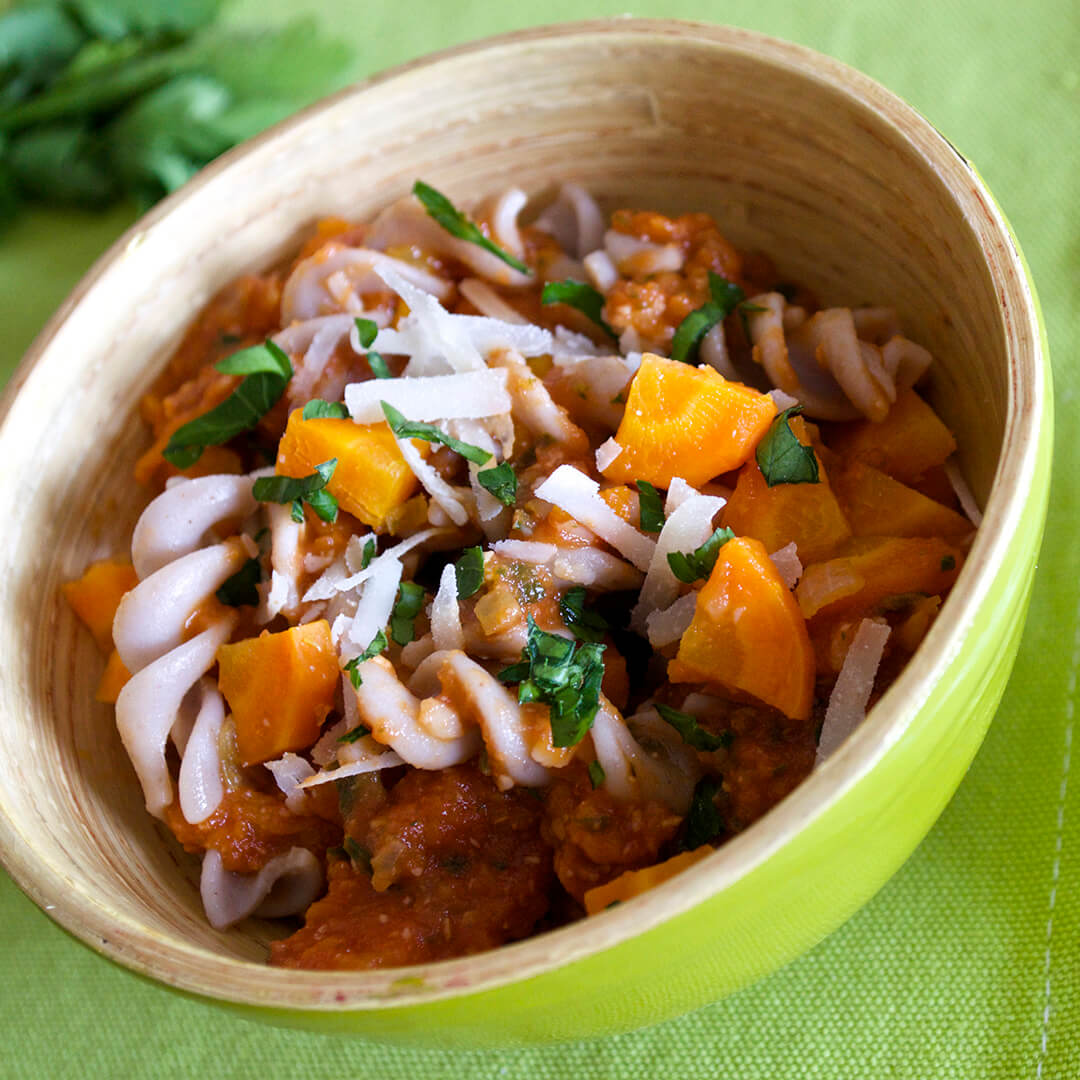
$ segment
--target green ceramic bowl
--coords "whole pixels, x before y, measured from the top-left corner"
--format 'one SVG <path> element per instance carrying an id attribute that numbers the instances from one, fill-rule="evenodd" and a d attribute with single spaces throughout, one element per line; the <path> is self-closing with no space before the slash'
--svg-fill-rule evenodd
<path id="1" fill-rule="evenodd" d="M 1047 504 L 1051 439 L 1050 380 L 1036 301 L 1018 247 L 993 200 L 968 162 L 917 113 L 869 79 L 821 55 L 748 32 L 672 22 L 619 20 L 530 31 L 442 54 L 348 90 L 222 159 L 136 226 L 100 261 L 37 341 L 6 394 L 0 426 L 0 499 L 22 510 L 4 531 L 0 647 L 7 658 L 0 696 L 0 852 L 13 877 L 54 919 L 104 955 L 165 984 L 282 1023 L 448 1047 L 547 1041 L 611 1033 L 655 1022 L 731 993 L 804 952 L 867 901 L 916 847 L 957 787 L 993 716 L 1017 648 Z M 135 406 L 193 314 L 227 279 L 282 258 L 317 217 L 335 213 L 361 220 L 408 189 L 419 175 L 463 202 L 513 183 L 536 193 L 568 177 L 588 185 L 605 203 L 712 212 L 737 246 L 769 252 L 785 273 L 834 303 L 895 303 L 910 335 L 936 354 L 931 399 L 958 436 L 964 471 L 987 516 L 956 587 L 914 660 L 842 749 L 779 806 L 722 850 L 654 892 L 578 924 L 486 954 L 417 968 L 364 973 L 297 973 L 263 966 L 272 926 L 253 922 L 225 934 L 206 926 L 195 885 L 197 869 L 154 827 L 114 731 L 111 710 L 91 702 L 101 662 L 58 597 L 58 587 L 96 556 L 122 550 L 139 507 L 129 504 L 131 464 L 146 442 Z M 50 768 L 26 771 L 27 748 Z"/>

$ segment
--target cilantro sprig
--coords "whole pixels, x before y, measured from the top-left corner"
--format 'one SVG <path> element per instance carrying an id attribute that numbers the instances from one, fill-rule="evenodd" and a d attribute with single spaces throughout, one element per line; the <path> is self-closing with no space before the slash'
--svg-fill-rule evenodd
<path id="1" fill-rule="evenodd" d="M 768 487 L 786 483 L 818 483 L 820 479 L 816 456 L 812 448 L 801 443 L 791 428 L 790 418 L 802 411 L 802 405 L 796 405 L 782 411 L 774 420 L 768 431 L 759 443 L 756 453 L 756 460 Z"/>
<path id="2" fill-rule="evenodd" d="M 411 193 L 419 200 L 430 217 L 454 237 L 476 245 L 491 253 L 508 265 L 525 274 L 532 273 L 527 265 L 500 247 L 483 234 L 480 228 L 461 211 L 457 209 L 445 195 L 424 182 L 416 180 Z"/>
<path id="3" fill-rule="evenodd" d="M 207 446 L 224 444 L 239 434 L 255 427 L 262 418 L 279 400 L 293 374 L 291 362 L 287 354 L 269 339 L 261 345 L 249 347 L 219 361 L 215 366 L 221 373 L 246 376 L 228 398 L 206 413 L 183 425 L 172 435 L 163 452 L 165 459 L 180 469 L 194 464 Z"/>
<path id="4" fill-rule="evenodd" d="M 477 472 L 477 481 L 501 503 L 506 506 L 514 506 L 517 498 L 517 478 L 511 465 L 507 462 L 503 462 L 493 467 Z"/>
<path id="5" fill-rule="evenodd" d="M 701 545 L 692 552 L 668 552 L 667 559 L 671 570 L 680 581 L 689 584 L 697 580 L 708 578 L 714 568 L 720 548 L 735 536 L 734 532 L 729 528 L 720 527 Z"/>
<path id="6" fill-rule="evenodd" d="M 473 546 L 465 549 L 454 565 L 457 593 L 459 599 L 466 599 L 474 594 L 481 588 L 484 578 L 484 563 L 482 549 L 478 546 Z"/>
<path id="7" fill-rule="evenodd" d="M 362 678 L 358 669 L 360 664 L 378 655 L 386 648 L 388 643 L 385 633 L 380 629 L 363 652 L 350 660 L 344 665 L 342 670 L 348 673 L 353 687 L 358 690 L 362 684 Z M 343 738 L 339 741 L 354 741 Z"/>
<path id="8" fill-rule="evenodd" d="M 541 302 L 545 305 L 563 303 L 580 311 L 612 338 L 617 340 L 618 336 L 610 325 L 603 319 L 604 296 L 589 284 L 568 279 L 560 281 L 549 282 L 544 285 L 541 296 Z"/>
<path id="9" fill-rule="evenodd" d="M 540 630 L 530 614 L 527 618 L 527 638 L 521 661 L 499 673 L 498 677 L 502 682 L 519 684 L 518 699 L 521 703 L 540 703 L 548 705 L 553 746 L 560 747 L 577 745 L 590 729 L 599 706 L 599 696 L 604 673 L 603 656 L 604 644 L 580 643 Z"/>
<path id="10" fill-rule="evenodd" d="M 601 642 L 609 628 L 608 622 L 597 613 L 586 608 L 586 590 L 584 586 L 576 586 L 566 591 L 559 600 L 559 610 L 567 626 L 579 641 Z"/>
<path id="11" fill-rule="evenodd" d="M 278 475 L 258 478 L 253 484 L 253 493 L 256 500 L 283 504 L 291 503 L 291 518 L 298 523 L 304 522 L 303 504 L 307 503 L 322 520 L 331 523 L 336 521 L 338 510 L 338 500 L 325 488 L 337 467 L 337 458 L 316 465 L 314 473 L 302 478 L 295 478 Z"/>
<path id="12" fill-rule="evenodd" d="M 701 343 L 708 332 L 738 307 L 741 311 L 746 304 L 745 293 L 741 287 L 709 270 L 708 277 L 711 299 L 685 317 L 676 330 L 671 346 L 671 359 L 690 364 L 696 364 Z M 755 305 L 748 305 L 749 310 L 761 310 Z"/>
<path id="13" fill-rule="evenodd" d="M 636 485 L 639 496 L 639 505 L 640 525 L 643 532 L 658 533 L 662 530 L 666 520 L 660 495 L 656 487 L 647 481 L 637 480 Z"/>
<path id="14" fill-rule="evenodd" d="M 394 642 L 401 646 L 409 644 L 415 637 L 415 619 L 424 606 L 425 592 L 423 587 L 413 582 L 402 582 L 397 600 L 390 619 L 390 636 Z"/>

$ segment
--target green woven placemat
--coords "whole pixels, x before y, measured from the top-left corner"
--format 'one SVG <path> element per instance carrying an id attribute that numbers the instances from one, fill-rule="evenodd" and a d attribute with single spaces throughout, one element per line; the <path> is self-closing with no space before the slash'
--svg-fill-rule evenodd
<path id="1" fill-rule="evenodd" d="M 867 907 L 806 957 L 726 1001 L 650 1030 L 601 1041 L 506 1054 L 415 1051 L 264 1027 L 148 984 L 94 955 L 61 932 L 0 874 L 0 1077 L 113 1077 L 472 1078 L 729 1077 L 744 1080 L 920 1078 L 1080 1078 L 1080 805 L 1080 778 L 1070 776 L 1077 670 L 1080 664 L 1079 551 L 1073 537 L 1080 483 L 1072 437 L 1080 380 L 1080 9 L 1075 0 L 945 0 L 899 4 L 892 0 L 821 4 L 785 0 L 652 2 L 635 5 L 633 14 L 678 16 L 748 26 L 810 45 L 863 69 L 914 104 L 975 161 L 1021 238 L 1043 301 L 1055 363 L 1058 415 L 1054 494 L 1032 608 L 1016 671 L 990 734 L 956 797 L 912 859 Z M 538 23 L 624 12 L 623 3 L 521 0 L 496 6 L 481 2 L 238 0 L 235 17 L 259 18 L 312 9 L 358 46 L 361 74 L 473 37 Z M 31 217 L 0 242 L 0 371 L 8 374 L 38 328 L 89 264 L 128 220 L 119 212 L 105 218 L 68 214 Z"/>

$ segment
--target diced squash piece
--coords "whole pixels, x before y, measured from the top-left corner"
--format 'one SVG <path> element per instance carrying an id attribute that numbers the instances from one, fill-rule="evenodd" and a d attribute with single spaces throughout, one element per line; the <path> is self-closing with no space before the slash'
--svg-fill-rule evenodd
<path id="1" fill-rule="evenodd" d="M 703 682 L 747 694 L 779 710 L 792 719 L 806 720 L 810 713 L 814 679 L 814 657 L 803 616 L 793 596 L 780 577 L 764 546 L 757 539 L 735 538 L 722 545 L 709 579 L 698 595 L 693 621 L 682 638 L 677 656 L 667 667 L 671 682 Z"/>
<path id="2" fill-rule="evenodd" d="M 318 464 L 336 457 L 338 463 L 326 489 L 337 498 L 341 508 L 376 529 L 383 529 L 391 511 L 405 503 L 417 488 L 417 480 L 401 454 L 394 437 L 387 424 L 359 425 L 349 419 L 323 418 L 304 420 L 301 410 L 294 410 L 289 417 L 285 433 L 280 442 L 276 467 L 280 475 L 301 478 L 312 474 Z"/>
<path id="3" fill-rule="evenodd" d="M 823 462 L 816 452 L 820 480 L 816 483 L 781 483 L 769 488 L 755 459 L 749 460 L 740 470 L 735 489 L 724 509 L 722 523 L 741 536 L 749 536 L 761 541 L 769 553 L 774 552 L 794 542 L 803 565 L 829 558 L 851 535 L 851 529 L 832 488 Z M 801 417 L 796 416 L 790 421 L 791 430 L 803 445 L 810 446 L 811 440 Z"/>
<path id="4" fill-rule="evenodd" d="M 139 582 L 132 565 L 109 560 L 103 560 L 91 565 L 80 579 L 64 584 L 62 588 L 65 598 L 78 618 L 88 627 L 102 653 L 108 653 L 112 647 L 112 624 L 121 598 Z"/>
<path id="5" fill-rule="evenodd" d="M 121 690 L 127 681 L 131 678 L 131 674 L 122 661 L 117 651 L 113 649 L 109 657 L 95 694 L 95 699 L 100 702 L 110 704 L 115 704 Z"/>
<path id="6" fill-rule="evenodd" d="M 428 524 L 429 501 L 422 493 L 408 499 L 400 505 L 393 508 L 387 513 L 385 521 L 385 529 L 389 534 L 397 536 L 405 536 L 420 530 Z"/>
<path id="7" fill-rule="evenodd" d="M 642 479 L 666 490 L 675 475 L 698 487 L 722 473 L 736 469 L 750 457 L 777 412 L 771 397 L 736 382 L 726 380 L 710 366 L 697 367 L 646 353 L 630 385 L 626 407 L 615 438 L 622 451 L 603 472 L 607 478 L 628 484 Z"/>
<path id="8" fill-rule="evenodd" d="M 639 495 L 636 489 L 625 485 L 617 485 L 602 489 L 599 493 L 600 497 L 621 519 L 637 528 L 640 519 L 639 508 Z"/>
<path id="9" fill-rule="evenodd" d="M 927 537 L 962 538 L 972 532 L 974 527 L 967 518 L 872 467 L 853 460 L 834 477 L 834 488 L 840 504 L 855 536 Z"/>
<path id="10" fill-rule="evenodd" d="M 277 633 L 263 632 L 260 636 L 221 646 L 218 651 L 219 686 L 228 703 L 235 724 L 239 754 L 244 765 L 257 764 L 280 757 L 284 752 L 305 749 L 317 740 L 322 722 L 333 707 L 340 671 L 327 620 L 318 620 Z"/>
<path id="11" fill-rule="evenodd" d="M 881 422 L 864 421 L 838 427 L 828 440 L 830 448 L 846 460 L 857 460 L 880 470 L 909 486 L 928 470 L 943 464 L 956 449 L 955 439 L 947 427 L 913 389 L 900 392 L 887 417 Z"/>
<path id="12" fill-rule="evenodd" d="M 921 597 L 913 606 L 909 615 L 894 631 L 894 640 L 901 648 L 910 653 L 915 651 L 929 630 L 937 616 L 942 600 L 940 596 Z"/>
<path id="13" fill-rule="evenodd" d="M 690 851 L 683 852 L 660 863 L 640 869 L 627 871 L 604 885 L 585 891 L 584 902 L 587 915 L 594 915 L 615 903 L 627 901 L 646 892 L 668 880 L 714 853 L 715 849 L 707 844 Z"/>
<path id="14" fill-rule="evenodd" d="M 822 615 L 831 617 L 875 614 L 889 598 L 914 594 L 939 595 L 948 590 L 955 581 L 964 559 L 963 550 L 942 538 L 861 538 L 852 541 L 838 557 L 806 568 L 795 590 L 799 605 L 807 619 Z"/>

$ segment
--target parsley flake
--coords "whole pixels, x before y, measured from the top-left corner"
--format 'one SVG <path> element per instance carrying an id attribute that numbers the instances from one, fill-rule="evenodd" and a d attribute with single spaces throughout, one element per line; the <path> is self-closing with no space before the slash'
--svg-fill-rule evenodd
<path id="1" fill-rule="evenodd" d="M 358 666 L 365 661 L 371 659 L 382 652 L 386 647 L 388 642 L 385 633 L 380 629 L 372 640 L 361 654 L 348 661 L 344 666 L 342 670 L 348 673 L 354 689 L 359 689 L 362 684 L 362 678 L 358 670 Z M 355 741 L 343 737 L 338 741 Z"/>
<path id="2" fill-rule="evenodd" d="M 378 326 L 373 320 L 357 316 L 354 321 L 361 346 L 365 349 L 370 369 L 376 378 L 385 379 L 393 377 L 385 361 L 381 354 L 370 349 L 378 333 Z"/>
<path id="3" fill-rule="evenodd" d="M 311 419 L 328 418 L 348 419 L 350 415 L 345 405 L 339 402 L 329 402 L 322 399 L 312 399 L 305 404 L 302 413 L 302 419 L 306 421 Z"/>
<path id="4" fill-rule="evenodd" d="M 745 300 L 745 294 L 740 286 L 726 280 L 710 270 L 708 276 L 711 299 L 685 317 L 677 328 L 672 341 L 671 359 L 690 364 L 696 364 L 701 343 L 707 333 Z"/>
<path id="5" fill-rule="evenodd" d="M 639 480 L 635 482 L 639 495 L 640 527 L 644 532 L 659 533 L 662 529 L 666 521 L 660 494 L 650 482 Z"/>
<path id="6" fill-rule="evenodd" d="M 672 571 L 679 580 L 688 584 L 700 579 L 708 578 L 714 568 L 720 548 L 735 536 L 734 532 L 729 528 L 720 527 L 700 546 L 692 552 L 672 552 L 667 555 L 667 560 Z"/>
<path id="7" fill-rule="evenodd" d="M 775 419 L 757 447 L 756 460 L 768 487 L 786 483 L 818 483 L 820 479 L 816 456 L 812 448 L 801 443 L 792 430 L 790 424 L 791 417 L 802 411 L 802 405 L 796 405 L 782 411 Z"/>
<path id="8" fill-rule="evenodd" d="M 478 546 L 474 546 L 465 549 L 454 565 L 458 599 L 462 600 L 474 595 L 482 586 L 484 578 L 484 565 L 482 549 Z"/>
<path id="9" fill-rule="evenodd" d="M 500 502 L 506 506 L 515 506 L 517 494 L 517 478 L 509 462 L 503 462 L 498 465 L 481 471 L 477 473 L 477 481 Z"/>
<path id="10" fill-rule="evenodd" d="M 362 551 L 360 567 L 361 570 L 366 569 L 370 564 L 375 553 L 376 546 L 374 538 L 369 538 L 365 543 Z"/>
<path id="11" fill-rule="evenodd" d="M 362 724 L 346 732 L 337 739 L 338 743 L 351 744 L 358 741 L 371 733 L 371 729 Z"/>
<path id="12" fill-rule="evenodd" d="M 324 521 L 331 523 L 336 521 L 338 510 L 337 499 L 324 488 L 331 478 L 337 464 L 337 459 L 333 458 L 316 466 L 315 473 L 299 479 L 280 475 L 261 477 L 255 481 L 252 491 L 257 500 L 283 504 L 292 503 L 291 518 L 298 523 L 302 523 L 304 519 L 303 503 L 307 503 Z"/>
<path id="13" fill-rule="evenodd" d="M 549 282 L 545 284 L 541 296 L 541 301 L 544 305 L 563 303 L 580 311 L 612 338 L 617 340 L 618 335 L 604 319 L 602 314 L 605 301 L 603 295 L 591 285 L 568 279 L 561 281 Z"/>
<path id="14" fill-rule="evenodd" d="M 178 468 L 186 468 L 197 462 L 206 446 L 225 444 L 240 433 L 254 428 L 262 418 L 279 400 L 293 374 L 290 358 L 271 340 L 261 345 L 242 350 L 218 362 L 215 367 L 223 373 L 246 376 L 229 397 L 208 412 L 181 426 L 172 436 L 162 453 L 166 460 Z"/>
<path id="15" fill-rule="evenodd" d="M 720 786 L 717 781 L 707 777 L 699 781 L 694 790 L 690 807 L 685 821 L 681 846 L 683 850 L 693 850 L 714 840 L 724 829 L 724 821 L 715 804 L 716 797 L 720 792 Z"/>
<path id="16" fill-rule="evenodd" d="M 447 197 L 437 190 L 418 179 L 414 184 L 412 193 L 423 205 L 429 216 L 454 237 L 476 245 L 486 250 L 513 268 L 525 274 L 531 273 L 528 266 L 493 242 L 461 211 L 457 209 Z"/>
<path id="17" fill-rule="evenodd" d="M 431 442 L 441 443 L 477 465 L 483 465 L 492 457 L 491 453 L 471 444 L 463 442 L 446 434 L 432 424 L 410 421 L 402 413 L 385 401 L 380 401 L 385 418 L 396 438 L 417 438 Z"/>
<path id="18" fill-rule="evenodd" d="M 731 732 L 725 732 L 718 736 L 714 735 L 701 727 L 695 717 L 658 702 L 655 707 L 661 718 L 675 729 L 686 744 L 697 750 L 710 752 L 729 747 L 733 739 Z"/>
<path id="19" fill-rule="evenodd" d="M 412 582 L 403 582 L 400 587 L 399 596 L 392 613 L 390 623 L 390 636 L 396 644 L 403 646 L 414 640 L 415 632 L 414 620 L 424 606 L 425 592 L 422 586 Z"/>
<path id="20" fill-rule="evenodd" d="M 217 599 L 225 605 L 234 607 L 243 606 L 256 606 L 259 602 L 259 596 L 256 587 L 262 578 L 261 566 L 258 558 L 251 558 L 235 573 L 225 580 L 215 593 Z"/>
<path id="21" fill-rule="evenodd" d="M 606 777 L 605 771 L 598 760 L 594 760 L 588 764 L 588 774 L 593 790 L 599 788 L 603 783 Z"/>
<path id="22" fill-rule="evenodd" d="M 560 613 L 569 628 L 578 640 L 589 642 L 600 642 L 609 628 L 607 621 L 597 613 L 585 609 L 586 591 L 585 586 L 577 586 L 566 591 L 559 600 Z"/>

